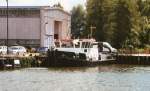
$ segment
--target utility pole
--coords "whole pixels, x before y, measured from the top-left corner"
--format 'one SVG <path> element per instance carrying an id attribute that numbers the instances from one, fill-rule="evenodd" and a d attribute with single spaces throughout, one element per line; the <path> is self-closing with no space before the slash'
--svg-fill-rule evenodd
<path id="1" fill-rule="evenodd" d="M 8 19 L 9 17 L 9 9 L 8 4 L 8 0 L 6 0 L 7 6 L 7 38 L 6 42 L 7 50 L 7 55 L 8 53 L 8 47 L 9 35 L 8 31 L 9 29 L 9 23 L 8 25 L 9 21 Z"/>

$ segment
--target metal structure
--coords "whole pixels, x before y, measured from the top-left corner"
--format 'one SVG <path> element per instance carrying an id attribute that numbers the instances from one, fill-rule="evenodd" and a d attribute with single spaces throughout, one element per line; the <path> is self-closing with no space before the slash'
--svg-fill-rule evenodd
<path id="1" fill-rule="evenodd" d="M 9 29 L 9 23 L 8 25 L 9 21 L 8 19 L 9 17 L 9 9 L 8 4 L 8 0 L 6 0 L 7 6 L 7 38 L 6 42 L 7 50 L 7 55 L 8 53 L 8 47 L 9 35 L 8 31 Z"/>

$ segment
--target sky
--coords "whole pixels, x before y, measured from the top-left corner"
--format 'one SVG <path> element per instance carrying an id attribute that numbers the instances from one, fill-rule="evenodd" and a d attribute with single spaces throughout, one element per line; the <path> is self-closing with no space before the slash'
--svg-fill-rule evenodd
<path id="1" fill-rule="evenodd" d="M 52 6 L 55 4 L 58 4 L 56 3 L 60 2 L 62 6 L 63 6 L 65 10 L 69 11 L 73 8 L 72 7 L 77 5 L 80 4 L 84 6 L 85 6 L 86 0 L 7 0 L 9 1 L 9 5 L 12 6 L 42 6 L 46 5 L 47 7 L 47 5 Z M 1 6 L 4 5 L 2 6 L 6 5 L 6 0 L 0 0 L 0 6 Z"/>

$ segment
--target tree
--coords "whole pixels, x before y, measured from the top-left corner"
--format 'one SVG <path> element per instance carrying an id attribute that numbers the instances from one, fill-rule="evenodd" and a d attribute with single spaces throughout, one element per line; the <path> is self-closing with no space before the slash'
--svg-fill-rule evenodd
<path id="1" fill-rule="evenodd" d="M 146 16 L 150 18 L 150 1 L 149 0 L 145 0 L 141 2 L 143 6 L 142 6 L 141 10 L 142 16 Z"/>
<path id="2" fill-rule="evenodd" d="M 59 2 L 58 4 L 54 4 L 53 7 L 57 7 L 58 8 L 63 9 L 63 7 Z"/>
<path id="3" fill-rule="evenodd" d="M 105 41 L 112 43 L 110 44 L 113 44 L 113 39 L 112 41 L 114 33 L 115 29 L 116 31 L 116 27 L 117 25 L 115 20 L 116 20 L 115 14 L 116 0 L 105 0 L 103 3 L 103 9 L 102 7 L 103 13 L 103 23 L 104 23 L 103 27 L 104 35 L 105 39 L 104 37 Z"/>
<path id="4" fill-rule="evenodd" d="M 139 46 L 140 44 L 139 38 L 139 34 L 141 30 L 140 22 L 141 18 L 139 11 L 139 9 L 138 4 L 136 0 L 118 0 L 118 1 L 116 9 L 116 21 L 117 25 L 116 30 L 114 34 L 114 43 L 117 48 L 125 47 L 129 47 L 129 45 L 134 47 L 134 48 Z"/>
<path id="5" fill-rule="evenodd" d="M 150 47 L 150 23 L 148 22 L 150 22 L 146 16 L 144 17 L 143 15 L 143 29 L 140 33 L 140 34 L 141 47 L 146 47 L 148 44 Z"/>
<path id="6" fill-rule="evenodd" d="M 83 36 L 83 32 L 85 31 L 86 25 L 86 19 L 85 21 L 86 17 L 86 13 L 82 5 L 79 5 L 75 7 L 74 6 L 71 12 L 72 13 L 71 18 L 71 28 L 72 32 L 71 30 L 72 34 L 73 39 L 74 38 L 78 38 Z"/>
<path id="7" fill-rule="evenodd" d="M 113 39 L 115 47 L 120 48 L 122 47 L 122 44 L 124 44 L 127 38 L 128 34 L 130 30 L 130 24 L 131 26 L 130 21 L 130 12 L 126 6 L 126 2 L 124 1 L 119 0 L 117 3 L 116 10 L 115 8 L 116 18 L 116 24 L 117 24 L 115 32 L 114 30 L 114 35 Z"/>
<path id="8" fill-rule="evenodd" d="M 139 39 L 141 33 L 143 24 L 142 21 L 143 21 L 141 15 L 143 15 L 143 14 L 149 17 L 149 4 L 150 6 L 149 2 L 147 5 L 148 0 L 145 0 L 147 6 L 140 2 L 143 2 L 143 0 L 87 0 L 87 27 L 93 26 L 96 27 L 96 31 L 94 31 L 94 37 L 99 41 L 104 41 L 111 42 L 116 48 L 129 47 L 129 45 L 133 47 L 134 48 L 139 47 L 141 43 L 140 38 Z M 91 31 L 87 31 L 88 33 Z M 146 35 L 144 36 L 148 36 L 150 35 Z M 148 38 L 150 37 L 146 37 L 146 39 Z M 148 19 L 149 21 L 149 18 Z"/>
<path id="9" fill-rule="evenodd" d="M 141 0 L 139 1 L 140 3 L 139 7 L 140 6 L 141 7 L 140 10 L 142 17 L 141 24 L 142 22 L 141 26 L 142 24 L 142 32 L 141 30 L 140 35 L 141 47 L 147 47 L 145 46 L 150 45 L 150 1 L 148 0 L 143 0 L 145 1 Z"/>
<path id="10" fill-rule="evenodd" d="M 96 32 L 95 30 L 93 34 L 96 39 L 100 41 L 104 41 L 105 40 L 103 28 L 103 23 L 104 25 L 103 20 L 103 11 L 102 13 L 103 10 L 102 9 L 103 5 L 102 7 L 104 0 L 87 0 L 87 7 L 86 5 L 87 9 L 87 27 L 89 27 L 93 26 L 96 27 Z M 91 31 L 87 30 L 88 33 L 91 33 L 89 32 Z M 90 28 L 86 28 L 88 29 Z"/>

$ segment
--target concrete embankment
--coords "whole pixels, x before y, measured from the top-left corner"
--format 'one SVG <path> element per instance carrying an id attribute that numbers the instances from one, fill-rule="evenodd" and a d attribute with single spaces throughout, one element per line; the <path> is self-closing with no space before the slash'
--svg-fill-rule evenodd
<path id="1" fill-rule="evenodd" d="M 44 67 L 45 66 L 46 58 L 45 56 L 39 56 L 33 55 L 35 56 L 31 55 L 29 56 L 25 56 L 11 55 L 6 55 L 4 56 L 0 56 L 0 69 L 11 68 L 17 68 L 32 67 Z"/>
<path id="2" fill-rule="evenodd" d="M 37 57 L 37 55 L 31 56 L 33 55 L 27 56 L 12 56 L 8 55 L 4 56 L 0 56 L 0 68 L 2 69 L 9 68 L 13 68 L 20 67 L 18 68 L 33 67 L 47 67 L 56 66 L 57 63 L 60 66 L 69 64 L 67 65 L 71 66 L 69 65 L 76 66 L 83 66 L 83 64 L 87 66 L 88 65 L 94 64 L 95 65 L 101 65 L 99 64 L 103 65 L 103 62 L 94 63 L 90 62 L 82 61 L 81 59 L 79 60 L 68 60 L 65 58 L 64 58 L 61 60 L 59 59 L 60 57 L 59 53 L 57 53 L 49 52 L 47 55 L 43 56 L 38 55 Z M 116 57 L 116 61 L 111 62 L 111 64 L 131 64 L 146 65 L 150 65 L 150 54 L 118 54 Z M 67 54 L 69 57 L 72 56 L 71 54 L 69 55 Z M 51 55 L 54 54 L 56 55 Z"/>

